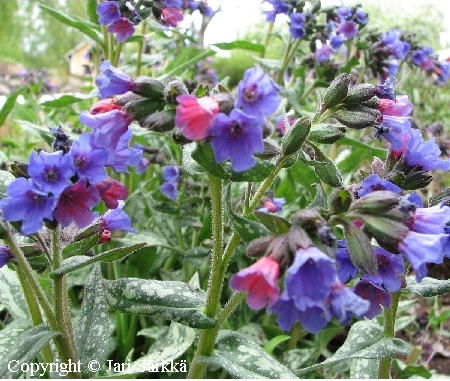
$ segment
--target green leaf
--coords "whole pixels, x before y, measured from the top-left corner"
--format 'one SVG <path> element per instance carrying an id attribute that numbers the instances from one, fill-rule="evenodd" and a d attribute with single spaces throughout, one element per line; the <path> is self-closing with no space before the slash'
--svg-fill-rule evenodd
<path id="1" fill-rule="evenodd" d="M 255 211 L 254 213 L 260 222 L 272 232 L 276 235 L 280 235 L 288 232 L 291 228 L 291 224 L 284 218 L 278 215 L 262 212 Z"/>
<path id="2" fill-rule="evenodd" d="M 201 175 L 206 173 L 205 169 L 192 158 L 192 154 L 195 149 L 196 149 L 197 145 L 197 144 L 193 142 L 183 146 L 182 163 L 183 167 L 186 171 L 188 173 L 191 175 Z"/>
<path id="3" fill-rule="evenodd" d="M 1 170 L 0 171 L 0 198 L 2 198 L 6 196 L 6 191 L 10 183 L 15 180 L 15 176 L 14 176 L 9 172 Z"/>
<path id="4" fill-rule="evenodd" d="M 14 319 L 25 319 L 29 318 L 28 309 L 19 280 L 16 273 L 8 268 L 5 266 L 0 269 L 0 302 L 3 304 Z"/>
<path id="5" fill-rule="evenodd" d="M 19 337 L 23 332 L 32 327 L 31 321 L 24 319 L 16 319 L 9 324 L 0 331 L 0 359 L 2 359 L 9 354 L 16 344 Z"/>
<path id="6" fill-rule="evenodd" d="M 174 360 L 174 364 L 178 364 L 177 369 L 179 372 L 183 372 L 182 363 L 186 372 L 187 366 L 185 359 L 175 363 L 175 360 L 185 353 L 192 345 L 196 336 L 195 330 L 191 328 L 172 321 L 168 332 L 163 335 L 159 335 L 156 341 L 151 346 L 146 355 L 131 363 L 123 374 L 135 375 L 146 371 L 151 372 L 155 372 L 155 367 L 163 362 L 166 364 Z M 115 372 L 113 376 L 117 375 Z"/>
<path id="7" fill-rule="evenodd" d="M 255 44 L 248 41 L 242 40 L 235 40 L 237 41 L 230 42 L 216 43 L 212 45 L 224 50 L 241 49 L 259 52 L 264 52 L 264 46 L 261 44 Z"/>
<path id="8" fill-rule="evenodd" d="M 359 61 L 354 55 L 346 64 L 345 66 L 341 68 L 341 73 L 350 73 L 351 69 L 356 66 L 359 65 Z"/>
<path id="9" fill-rule="evenodd" d="M 101 261 L 102 262 L 113 262 L 122 258 L 140 249 L 146 245 L 145 241 L 144 243 L 140 243 L 130 246 L 122 247 L 113 249 L 98 255 L 92 256 L 79 256 L 71 257 L 63 261 L 58 269 L 50 273 L 50 277 L 54 278 L 73 271 L 90 264 Z"/>
<path id="10" fill-rule="evenodd" d="M 330 357 L 321 363 L 299 370 L 302 373 L 309 372 L 324 365 L 330 365 L 341 361 L 353 359 L 372 359 L 379 360 L 409 353 L 409 345 L 402 340 L 398 339 L 385 337 L 382 327 L 375 321 L 357 321 L 350 329 L 347 338 L 342 346 L 336 351 L 334 355 Z"/>
<path id="11" fill-rule="evenodd" d="M 97 95 L 93 94 L 82 97 L 78 97 L 70 95 L 64 95 L 56 99 L 52 100 L 46 101 L 40 104 L 42 107 L 53 108 L 57 108 L 64 107 L 89 99 L 93 98 Z"/>
<path id="12" fill-rule="evenodd" d="M 388 150 L 372 146 L 367 144 L 362 142 L 363 141 L 353 139 L 346 136 L 339 140 L 339 145 L 345 145 L 364 148 L 368 151 L 370 152 L 370 154 L 378 157 L 382 159 L 386 159 Z"/>
<path id="13" fill-rule="evenodd" d="M 211 145 L 209 144 L 198 143 L 196 148 L 192 151 L 191 156 L 195 161 L 209 173 L 218 178 L 225 180 L 229 180 L 230 176 L 222 167 L 222 166 L 215 161 Z"/>
<path id="14" fill-rule="evenodd" d="M 433 206 L 440 204 L 441 202 L 450 200 L 450 188 L 447 188 L 436 196 L 429 199 L 429 205 L 430 207 Z"/>
<path id="15" fill-rule="evenodd" d="M 280 379 L 296 379 L 297 377 L 288 369 L 267 353 L 258 345 L 243 335 L 232 331 L 221 330 L 218 335 L 218 338 L 216 342 L 217 348 L 211 356 L 200 356 L 197 361 L 218 366 L 229 372 L 233 377 L 251 379 L 259 378 Z"/>
<path id="16" fill-rule="evenodd" d="M 450 292 L 450 280 L 439 280 L 427 277 L 423 278 L 419 284 L 414 277 L 406 277 L 407 284 L 406 288 L 403 288 L 399 291 L 402 293 L 415 293 L 423 297 L 429 297 L 441 295 L 445 294 Z"/>
<path id="17" fill-rule="evenodd" d="M 176 281 L 167 281 L 147 280 L 136 278 L 124 278 L 114 281 L 104 281 L 104 286 L 108 303 L 115 310 L 137 314 L 152 315 L 157 315 L 169 320 L 172 320 L 194 328 L 209 328 L 214 327 L 216 323 L 214 318 L 206 316 L 203 312 L 206 301 L 206 293 L 199 289 L 194 291 L 187 283 Z"/>
<path id="18" fill-rule="evenodd" d="M 99 24 L 98 21 L 99 16 L 98 16 L 96 12 L 97 4 L 97 0 L 88 0 L 87 3 L 87 12 L 90 22 L 95 24 Z"/>
<path id="19" fill-rule="evenodd" d="M 84 290 L 84 296 L 78 321 L 74 333 L 78 356 L 82 364 L 82 377 L 91 378 L 92 374 L 89 370 L 87 365 L 89 361 L 96 360 L 102 366 L 108 357 L 110 336 L 108 308 L 103 288 L 101 270 L 100 265 L 97 264 L 93 269 L 89 277 Z"/>
<path id="20" fill-rule="evenodd" d="M 0 363 L 0 377 L 9 378 L 18 378 L 22 373 L 20 366 L 22 364 L 27 364 L 31 363 L 45 345 L 52 339 L 61 334 L 58 332 L 51 331 L 49 327 L 45 325 L 39 325 L 23 332 L 19 337 L 15 345 L 5 358 L 4 357 Z M 10 372 L 8 368 L 8 364 L 15 360 L 19 361 L 17 368 L 17 372 Z M 39 368 L 39 372 L 34 375 L 38 375 L 43 371 Z"/>
<path id="21" fill-rule="evenodd" d="M 248 170 L 240 172 L 235 172 L 232 168 L 231 163 L 225 163 L 224 168 L 230 175 L 230 180 L 236 182 L 258 182 L 262 181 L 267 178 L 276 166 L 275 160 L 262 160 L 257 158 L 254 166 Z"/>
<path id="22" fill-rule="evenodd" d="M 233 226 L 238 234 L 244 241 L 248 243 L 257 238 L 265 236 L 271 235 L 271 232 L 262 224 L 258 222 L 247 219 L 243 217 L 239 216 L 232 210 L 231 203 L 231 184 L 227 187 L 226 200 L 226 205 L 228 214 L 232 220 Z"/>
<path id="23" fill-rule="evenodd" d="M 343 182 L 342 176 L 339 170 L 336 166 L 333 161 L 329 159 L 327 155 L 314 144 L 308 141 L 307 144 L 311 146 L 315 152 L 316 157 L 314 161 L 325 163 L 325 165 L 315 165 L 314 169 L 318 177 L 324 182 L 329 185 L 333 187 L 338 187 L 342 186 Z"/>
<path id="24" fill-rule="evenodd" d="M 278 335 L 270 340 L 264 347 L 264 350 L 269 354 L 273 354 L 274 349 L 280 344 L 290 339 L 290 336 L 288 335 Z"/>
<path id="25" fill-rule="evenodd" d="M 281 60 L 277 59 L 259 58 L 261 57 L 251 55 L 252 58 L 257 62 L 265 69 L 269 71 L 272 70 L 277 70 L 281 68 Z"/>
<path id="26" fill-rule="evenodd" d="M 6 100 L 3 106 L 0 111 L 0 127 L 2 126 L 6 119 L 9 114 L 13 108 L 16 102 L 17 98 L 22 92 L 25 89 L 21 88 L 9 96 Z"/>
<path id="27" fill-rule="evenodd" d="M 102 230 L 96 233 L 96 234 L 84 239 L 77 241 L 69 243 L 66 247 L 63 248 L 62 253 L 64 258 L 72 257 L 77 256 L 83 255 L 90 249 L 97 244 L 102 234 Z"/>
<path id="28" fill-rule="evenodd" d="M 46 6 L 40 3 L 39 6 L 43 11 L 62 23 L 66 25 L 74 28 L 78 30 L 84 34 L 89 37 L 97 43 L 104 49 L 102 34 L 96 29 L 97 25 L 88 23 L 86 20 L 82 20 L 54 9 Z"/>
<path id="29" fill-rule="evenodd" d="M 316 188 L 317 192 L 314 199 L 312 201 L 308 206 L 308 208 L 320 207 L 321 208 L 326 208 L 327 204 L 325 195 L 322 188 L 320 184 L 315 183 L 311 185 L 315 188 Z"/>
<path id="30" fill-rule="evenodd" d="M 426 379 L 434 378 L 431 372 L 422 365 L 407 365 L 402 362 L 398 359 L 394 359 L 392 363 L 393 367 L 395 371 L 395 378 L 398 379 L 423 378 Z"/>
<path id="31" fill-rule="evenodd" d="M 352 359 L 350 367 L 350 379 L 378 379 L 379 360 L 373 359 Z"/>

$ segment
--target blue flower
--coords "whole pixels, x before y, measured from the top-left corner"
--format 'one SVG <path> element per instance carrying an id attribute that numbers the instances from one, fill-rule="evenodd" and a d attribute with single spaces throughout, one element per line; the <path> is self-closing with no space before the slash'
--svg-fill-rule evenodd
<path id="1" fill-rule="evenodd" d="M 316 59 L 318 63 L 321 63 L 329 60 L 331 56 L 332 52 L 332 51 L 329 45 L 325 43 L 316 51 Z"/>
<path id="2" fill-rule="evenodd" d="M 342 5 L 337 10 L 337 14 L 340 21 L 345 20 L 350 18 L 352 14 L 351 10 L 348 6 Z"/>
<path id="3" fill-rule="evenodd" d="M 216 162 L 220 163 L 230 158 L 233 169 L 237 172 L 244 171 L 254 166 L 255 162 L 254 153 L 259 153 L 263 152 L 262 129 L 260 122 L 254 117 L 246 114 L 242 111 L 238 109 L 233 109 L 229 116 L 223 113 L 218 114 L 211 128 L 210 134 L 213 151 Z"/>
<path id="4" fill-rule="evenodd" d="M 245 71 L 243 80 L 240 81 L 238 87 L 238 92 L 235 104 L 235 108 L 240 108 L 247 114 L 255 117 L 261 122 L 263 121 L 263 117 L 272 115 L 278 107 L 281 100 L 279 96 L 280 89 L 275 83 L 258 65 Z"/>
<path id="5" fill-rule="evenodd" d="M 341 47 L 345 40 L 340 34 L 334 34 L 330 39 L 330 45 L 333 50 L 337 50 Z"/>
<path id="6" fill-rule="evenodd" d="M 337 270 L 337 274 L 339 279 L 342 283 L 346 283 L 352 278 L 356 278 L 360 270 L 355 266 L 351 260 L 347 246 L 346 241 L 337 241 L 338 245 L 336 256 L 336 261 L 338 266 Z"/>
<path id="7" fill-rule="evenodd" d="M 312 246 L 306 249 L 300 249 L 296 252 L 293 264 L 288 268 L 285 280 L 285 286 L 287 294 L 292 297 L 297 296 L 301 298 L 306 297 L 313 301 L 318 301 L 326 299 L 330 293 L 332 285 L 336 278 L 337 274 L 335 261 L 328 257 L 325 253 L 321 252 L 318 248 Z"/>
<path id="8" fill-rule="evenodd" d="M 398 277 L 404 273 L 404 263 L 403 259 L 400 255 L 396 255 L 392 254 L 381 248 L 375 248 L 375 254 L 377 258 L 378 265 L 378 269 L 377 274 L 366 274 L 360 279 L 369 280 L 376 284 L 383 285 L 388 291 L 393 292 L 398 291 L 401 286 L 401 279 Z"/>
<path id="9" fill-rule="evenodd" d="M 304 15 L 302 13 L 296 12 L 297 13 L 292 13 L 290 16 L 290 31 L 292 38 L 296 39 L 300 39 L 304 37 L 306 30 L 304 25 L 305 19 Z"/>
<path id="10" fill-rule="evenodd" d="M 425 51 L 421 49 L 417 49 L 412 53 L 411 58 L 412 63 L 419 66 L 424 62 L 427 57 L 427 55 Z"/>
<path id="11" fill-rule="evenodd" d="M 116 35 L 116 40 L 119 42 L 124 42 L 130 37 L 134 34 L 135 30 L 134 25 L 129 19 L 125 17 L 121 17 L 113 23 L 108 27 L 108 32 L 111 33 L 115 33 Z"/>
<path id="12" fill-rule="evenodd" d="M 99 20 L 98 18 L 99 23 L 103 25 L 107 25 L 112 23 L 118 20 L 121 16 L 119 4 L 117 1 L 107 1 L 98 4 L 96 10 L 97 15 L 99 15 Z"/>
<path id="13" fill-rule="evenodd" d="M 101 218 L 104 225 L 104 229 L 109 231 L 122 230 L 130 232 L 135 234 L 135 230 L 131 228 L 131 221 L 129 217 L 122 209 L 124 205 L 124 201 L 121 201 L 116 209 L 111 209 L 106 212 Z"/>
<path id="14" fill-rule="evenodd" d="M 104 99 L 115 95 L 119 95 L 135 89 L 135 85 L 133 81 L 129 75 L 122 71 L 112 66 L 111 65 L 109 60 L 101 62 L 100 67 L 101 73 L 97 77 L 95 81 L 96 86 L 98 87 L 101 98 Z"/>
<path id="15" fill-rule="evenodd" d="M 367 22 L 367 13 L 363 10 L 361 9 L 357 9 L 355 13 L 355 17 L 358 23 L 365 25 Z"/>
<path id="16" fill-rule="evenodd" d="M 354 37 L 358 34 L 358 30 L 357 26 L 355 22 L 351 20 L 348 20 L 341 23 L 338 28 L 339 33 L 343 35 L 345 38 L 350 39 Z"/>
<path id="17" fill-rule="evenodd" d="M 22 221 L 21 231 L 26 234 L 31 234 L 35 233 L 43 228 L 43 219 L 53 220 L 53 211 L 56 205 L 57 198 L 53 197 L 49 197 L 47 193 L 36 190 L 32 180 L 23 178 L 16 178 L 8 187 L 6 192 L 7 196 L 0 201 L 0 206 L 2 210 L 3 217 L 5 221 Z"/>
<path id="18" fill-rule="evenodd" d="M 350 322 L 352 315 L 359 317 L 363 317 L 370 307 L 370 303 L 354 293 L 353 291 L 337 280 L 333 285 L 329 299 L 331 313 L 339 320 L 340 324 L 344 325 Z"/>
<path id="19" fill-rule="evenodd" d="M 390 76 L 391 77 L 387 77 L 384 83 L 380 85 L 380 84 L 376 85 L 376 91 L 375 95 L 379 98 L 384 99 L 389 99 L 395 101 L 396 99 L 396 92 L 394 89 L 395 85 L 397 81 L 394 77 Z"/>
<path id="20" fill-rule="evenodd" d="M 163 171 L 163 178 L 165 181 L 172 182 L 177 180 L 179 176 L 179 171 L 178 167 L 174 166 L 166 166 Z"/>
<path id="21" fill-rule="evenodd" d="M 88 133 L 81 134 L 78 139 L 74 141 L 68 155 L 72 157 L 76 172 L 79 177 L 85 177 L 89 179 L 90 183 L 94 184 L 106 178 L 107 174 L 104 167 L 106 164 L 106 159 L 105 150 L 92 148 L 89 143 L 92 134 Z"/>
<path id="22" fill-rule="evenodd" d="M 426 141 L 423 140 L 421 132 L 417 129 L 412 129 L 408 137 L 408 141 L 405 149 L 402 154 L 402 160 L 410 167 L 418 166 L 422 171 L 427 171 L 440 169 L 446 171 L 450 171 L 450 160 L 443 160 L 439 159 L 441 152 L 438 145 L 435 142 L 435 138 L 433 137 Z"/>
<path id="23" fill-rule="evenodd" d="M 33 151 L 30 156 L 30 160 L 28 168 L 28 173 L 34 184 L 41 192 L 47 193 L 51 192 L 57 198 L 65 188 L 71 184 L 70 178 L 75 174 L 75 169 L 71 155 L 64 155 L 62 151 L 50 153 L 43 151 L 37 152 Z"/>
<path id="24" fill-rule="evenodd" d="M 355 286 L 353 290 L 355 294 L 359 296 L 363 299 L 369 301 L 370 305 L 369 309 L 365 312 L 363 316 L 369 319 L 372 319 L 381 313 L 381 306 L 388 308 L 390 307 L 392 300 L 391 294 L 387 291 L 380 285 L 373 282 L 369 280 L 365 280 L 361 279 Z"/>
<path id="25" fill-rule="evenodd" d="M 178 182 L 174 181 L 176 182 L 165 182 L 161 185 L 160 190 L 165 196 L 171 200 L 173 200 L 176 198 L 177 192 Z"/>
<path id="26" fill-rule="evenodd" d="M 264 2 L 267 2 L 272 5 L 272 10 L 265 11 L 263 12 L 266 16 L 266 21 L 269 22 L 275 22 L 276 17 L 277 15 L 282 13 L 287 14 L 289 11 L 289 7 L 287 3 L 285 1 L 281 0 L 264 0 Z"/>
<path id="27" fill-rule="evenodd" d="M 401 188 L 394 184 L 386 180 L 382 180 L 379 175 L 373 174 L 366 177 L 361 183 L 361 188 L 358 192 L 358 197 L 362 197 L 367 194 L 374 191 L 389 191 L 397 194 L 401 192 Z"/>
<path id="28" fill-rule="evenodd" d="M 106 166 L 111 167 L 117 172 L 122 172 L 129 173 L 128 166 L 134 167 L 138 165 L 143 155 L 143 151 L 142 150 L 129 147 L 129 143 L 132 138 L 132 132 L 129 128 L 120 138 L 117 144 L 114 148 L 110 148 L 106 149 L 107 155 L 107 162 Z"/>

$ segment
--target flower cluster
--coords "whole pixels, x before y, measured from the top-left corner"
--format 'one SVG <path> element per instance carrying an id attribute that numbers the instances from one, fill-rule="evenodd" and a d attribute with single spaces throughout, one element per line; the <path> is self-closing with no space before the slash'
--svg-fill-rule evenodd
<path id="1" fill-rule="evenodd" d="M 263 257 L 250 267 L 240 271 L 231 278 L 230 284 L 235 290 L 248 291 L 247 302 L 251 309 L 260 309 L 268 306 L 268 313 L 278 313 L 278 325 L 284 330 L 289 330 L 294 322 L 300 321 L 303 327 L 309 331 L 314 333 L 319 331 L 327 325 L 333 317 L 337 318 L 341 324 L 347 324 L 353 315 L 360 317 L 364 315 L 369 307 L 369 302 L 359 297 L 341 282 L 338 277 L 337 262 L 307 240 L 297 238 L 305 232 L 301 229 L 295 226 L 288 234 L 277 237 L 269 242 Z M 277 282 L 283 272 L 285 272 L 284 289 L 281 293 Z M 250 245 L 247 253 L 251 252 Z"/>
<path id="2" fill-rule="evenodd" d="M 134 25 L 139 23 L 141 20 L 139 13 L 130 5 L 131 9 L 127 12 L 132 14 L 133 22 L 127 17 L 123 16 L 124 9 L 121 10 L 120 3 L 117 1 L 106 1 L 97 5 L 96 13 L 99 17 L 98 22 L 103 25 L 108 25 L 108 33 L 116 33 L 116 38 L 118 42 L 124 42 L 135 33 Z"/>
<path id="3" fill-rule="evenodd" d="M 258 65 L 245 71 L 243 80 L 238 84 L 238 93 L 232 109 L 229 113 L 219 112 L 219 103 L 212 97 L 207 96 L 200 98 L 185 94 L 177 97 L 178 104 L 176 111 L 175 124 L 182 129 L 183 136 L 191 140 L 201 140 L 209 138 L 216 162 L 220 163 L 229 159 L 234 170 L 238 172 L 247 170 L 254 166 L 255 160 L 253 154 L 263 152 L 263 126 L 266 118 L 276 111 L 280 102 L 279 88 L 273 81 Z"/>
<path id="4" fill-rule="evenodd" d="M 214 13 L 213 9 L 209 6 L 207 1 L 203 0 L 204 1 L 192 0 L 183 0 L 182 2 L 182 6 L 184 9 L 188 9 L 192 11 L 193 12 L 197 10 L 204 16 L 207 17 L 211 18 L 214 14 Z"/>

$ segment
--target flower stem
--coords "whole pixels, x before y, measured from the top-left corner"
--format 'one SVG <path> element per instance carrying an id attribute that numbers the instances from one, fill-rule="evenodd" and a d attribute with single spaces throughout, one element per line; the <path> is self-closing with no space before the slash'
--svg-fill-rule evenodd
<path id="1" fill-rule="evenodd" d="M 289 340 L 287 348 L 289 349 L 287 350 L 295 349 L 297 348 L 297 344 L 301 336 L 302 331 L 302 327 L 300 323 L 298 322 L 296 323 L 295 323 L 291 331 L 291 336 Z"/>
<path id="2" fill-rule="evenodd" d="M 263 58 L 265 57 L 266 52 L 268 44 L 270 37 L 271 32 L 273 28 L 273 24 L 274 23 L 270 22 L 267 27 L 265 37 L 264 35 L 263 44 L 263 50 L 261 53 L 260 57 Z"/>
<path id="3" fill-rule="evenodd" d="M 123 43 L 120 43 L 120 41 L 117 45 L 116 50 L 114 54 L 114 57 L 112 65 L 115 67 L 117 67 L 119 62 L 121 51 L 122 51 Z"/>
<path id="4" fill-rule="evenodd" d="M 143 47 L 143 40 L 139 40 L 138 45 L 137 57 L 136 64 L 135 76 L 137 77 L 140 76 L 141 72 L 142 55 Z M 147 25 L 145 19 L 141 24 L 141 33 L 144 37 L 144 41 L 145 39 L 145 35 L 146 27 Z"/>
<path id="5" fill-rule="evenodd" d="M 400 294 L 399 292 L 392 293 L 392 302 L 390 308 L 384 309 L 384 329 L 385 337 L 393 338 L 395 334 L 395 324 L 396 316 Z M 391 358 L 381 359 L 379 366 L 378 378 L 383 379 L 390 379 Z"/>

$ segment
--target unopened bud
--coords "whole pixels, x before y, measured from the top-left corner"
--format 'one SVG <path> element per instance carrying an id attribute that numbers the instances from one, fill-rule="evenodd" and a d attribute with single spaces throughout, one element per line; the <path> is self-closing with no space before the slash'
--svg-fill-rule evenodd
<path id="1" fill-rule="evenodd" d="M 178 80 L 173 80 L 168 82 L 164 88 L 164 98 L 168 104 L 175 105 L 179 104 L 176 100 L 176 98 L 180 95 L 190 94 L 186 86 L 182 81 Z"/>
<path id="2" fill-rule="evenodd" d="M 292 253 L 295 253 L 299 248 L 306 249 L 309 247 L 313 246 L 313 243 L 309 236 L 305 230 L 298 226 L 292 226 L 288 234 L 288 239 L 289 247 Z"/>
<path id="3" fill-rule="evenodd" d="M 210 97 L 214 99 L 219 105 L 219 111 L 228 115 L 234 107 L 234 102 L 235 102 L 230 92 L 223 92 L 219 92 L 211 93 Z"/>
<path id="4" fill-rule="evenodd" d="M 382 214 L 399 205 L 400 197 L 394 193 L 387 191 L 375 191 L 367 194 L 361 198 L 355 201 L 350 208 L 351 211 L 373 215 L 378 215 Z"/>
<path id="5" fill-rule="evenodd" d="M 331 227 L 325 223 L 320 223 L 317 229 L 317 234 L 321 242 L 325 245 L 329 247 L 331 247 L 336 240 L 336 236 L 334 235 Z"/>
<path id="6" fill-rule="evenodd" d="M 304 209 L 298 211 L 292 215 L 290 221 L 292 225 L 300 226 L 304 228 L 315 228 L 323 219 L 319 212 L 320 208 L 310 208 Z"/>
<path id="7" fill-rule="evenodd" d="M 379 98 L 375 96 L 373 97 L 367 101 L 361 104 L 364 106 L 374 109 L 378 110 L 380 106 L 381 102 Z"/>
<path id="8" fill-rule="evenodd" d="M 333 117 L 346 126 L 353 129 L 362 129 L 367 127 L 372 126 L 380 122 L 382 118 L 382 116 L 380 112 L 376 110 L 362 106 L 349 109 L 342 109 L 333 114 Z"/>
<path id="9" fill-rule="evenodd" d="M 17 178 L 22 177 L 29 178 L 28 171 L 28 164 L 16 161 L 14 161 L 14 163 L 10 166 L 10 170 L 13 175 Z"/>
<path id="10" fill-rule="evenodd" d="M 274 140 L 267 138 L 263 140 L 264 151 L 262 153 L 254 154 L 254 156 L 260 158 L 265 159 L 269 159 L 278 155 L 282 152 L 278 144 Z"/>
<path id="11" fill-rule="evenodd" d="M 281 265 L 281 263 L 285 263 L 288 261 L 284 260 L 288 257 L 288 236 L 285 234 L 279 236 L 272 239 L 268 248 L 268 252 L 270 256 L 277 260 Z"/>
<path id="12" fill-rule="evenodd" d="M 165 110 L 157 112 L 146 117 L 140 124 L 141 127 L 146 128 L 152 131 L 159 132 L 164 132 L 169 131 L 173 129 L 175 125 L 174 119 L 175 119 L 176 109 L 171 109 L 169 110 Z"/>
<path id="13" fill-rule="evenodd" d="M 155 79 L 149 77 L 141 76 L 134 79 L 135 88 L 133 88 L 133 93 L 140 95 L 149 99 L 162 99 L 164 96 L 164 85 L 160 82 Z"/>
<path id="14" fill-rule="evenodd" d="M 274 237 L 268 236 L 264 236 L 266 237 L 261 237 L 251 241 L 246 251 L 246 255 L 253 258 L 258 258 L 263 256 L 267 254 L 267 250 L 270 244 Z"/>
<path id="15" fill-rule="evenodd" d="M 165 104 L 164 100 L 152 100 L 148 98 L 142 97 L 136 95 L 136 98 L 127 102 L 123 107 L 123 111 L 128 114 L 133 115 L 133 119 L 139 123 L 142 123 L 145 119 L 147 117 L 164 108 Z"/>
<path id="16" fill-rule="evenodd" d="M 288 130 L 282 139 L 281 144 L 285 157 L 286 156 L 293 154 L 299 150 L 308 136 L 311 126 L 310 120 L 306 116 L 296 120 Z"/>
<path id="17" fill-rule="evenodd" d="M 371 84 L 365 83 L 355 86 L 349 90 L 346 98 L 344 99 L 343 103 L 347 105 L 360 104 L 369 100 L 376 94 L 376 86 Z"/>
<path id="18" fill-rule="evenodd" d="M 328 124 L 317 124 L 312 127 L 309 134 L 308 139 L 311 141 L 324 144 L 332 144 L 339 140 L 345 136 L 344 131 L 345 133 L 345 126 L 340 125 Z"/>
<path id="19" fill-rule="evenodd" d="M 422 172 L 412 172 L 405 176 L 404 180 L 401 185 L 401 188 L 405 190 L 414 190 L 424 188 L 431 182 L 433 178 L 429 174 L 429 173 L 425 171 L 420 171 Z"/>
<path id="20" fill-rule="evenodd" d="M 348 93 L 348 87 L 350 83 L 351 78 L 349 74 L 343 73 L 334 79 L 331 84 L 328 88 L 324 95 L 323 100 L 323 109 L 328 109 L 333 107 L 341 103 L 346 97 Z"/>
<path id="21" fill-rule="evenodd" d="M 330 214 L 338 214 L 347 212 L 350 207 L 352 203 L 353 199 L 352 195 L 349 190 L 345 189 L 336 189 L 332 191 L 328 201 L 330 208 Z"/>

